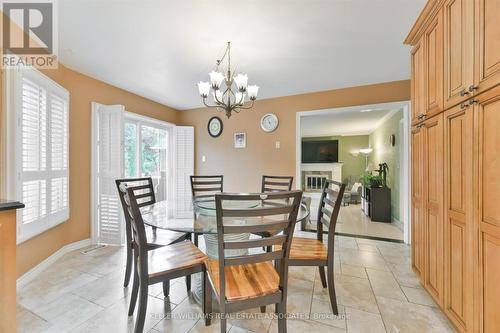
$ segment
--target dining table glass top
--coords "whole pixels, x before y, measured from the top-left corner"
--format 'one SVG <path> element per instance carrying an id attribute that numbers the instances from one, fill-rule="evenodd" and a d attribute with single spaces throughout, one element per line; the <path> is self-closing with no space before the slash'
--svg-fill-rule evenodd
<path id="1" fill-rule="evenodd" d="M 146 206 L 141 208 L 142 217 L 145 224 L 160 229 L 182 232 L 205 234 L 217 234 L 215 197 L 206 197 L 189 203 L 171 200 L 158 202 L 152 205 Z M 227 209 L 250 209 L 264 206 L 273 207 L 277 205 L 285 205 L 288 203 L 275 201 L 267 203 L 259 200 L 260 201 L 227 201 L 223 202 L 223 207 Z M 271 222 L 275 220 L 283 219 L 283 215 L 278 216 L 255 217 L 235 218 L 229 218 L 223 222 L 234 225 L 249 224 L 263 224 Z M 298 223 L 309 217 L 309 211 L 305 205 L 301 204 L 296 220 Z"/>

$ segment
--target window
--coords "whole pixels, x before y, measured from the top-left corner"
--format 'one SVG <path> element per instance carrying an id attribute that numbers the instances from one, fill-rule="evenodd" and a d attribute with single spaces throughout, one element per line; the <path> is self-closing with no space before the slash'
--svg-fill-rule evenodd
<path id="1" fill-rule="evenodd" d="M 22 201 L 26 207 L 18 217 L 18 242 L 22 242 L 63 222 L 69 218 L 69 154 L 69 93 L 50 79 L 34 69 L 21 69 L 16 72 L 14 83 L 14 100 L 17 119 L 15 153 L 16 157 L 15 170 L 17 174 L 15 187 L 18 200 Z"/>
<path id="2" fill-rule="evenodd" d="M 167 192 L 169 176 L 168 169 L 169 153 L 168 149 L 169 131 L 168 127 L 161 122 L 155 122 L 152 120 L 145 121 L 132 116 L 125 116 L 124 133 L 124 171 L 125 177 L 151 177 L 153 180 L 157 201 L 167 200 Z"/>

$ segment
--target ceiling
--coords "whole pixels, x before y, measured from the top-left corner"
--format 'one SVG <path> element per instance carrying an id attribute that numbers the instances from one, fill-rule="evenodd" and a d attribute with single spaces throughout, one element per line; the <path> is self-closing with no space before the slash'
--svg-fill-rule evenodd
<path id="1" fill-rule="evenodd" d="M 59 0 L 59 55 L 62 63 L 68 67 L 119 87 L 177 109 L 187 109 L 202 106 L 196 87 L 196 82 L 208 80 L 208 73 L 223 52 L 227 41 L 232 41 L 232 60 L 238 71 L 248 73 L 250 83 L 260 85 L 259 99 L 405 79 L 410 78 L 409 49 L 401 43 L 427 0 L 258 0 L 213 0 L 209 1 L 189 0 Z"/>
<path id="2" fill-rule="evenodd" d="M 331 136 L 343 135 L 341 136 L 358 135 L 367 135 L 371 133 L 377 128 L 386 120 L 396 113 L 399 109 L 389 109 L 383 108 L 379 109 L 363 108 L 352 109 L 353 108 L 342 111 L 329 112 L 333 110 L 325 110 L 320 114 L 309 116 L 301 117 L 301 137 L 308 137 Z"/>

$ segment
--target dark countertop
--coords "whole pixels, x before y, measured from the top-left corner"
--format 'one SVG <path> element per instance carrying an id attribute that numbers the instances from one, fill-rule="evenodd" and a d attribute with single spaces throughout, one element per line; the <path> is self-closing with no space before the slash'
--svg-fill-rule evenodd
<path id="1" fill-rule="evenodd" d="M 1 211 L 24 208 L 25 206 L 24 204 L 17 201 L 8 200 L 2 199 L 0 199 L 0 211 Z"/>

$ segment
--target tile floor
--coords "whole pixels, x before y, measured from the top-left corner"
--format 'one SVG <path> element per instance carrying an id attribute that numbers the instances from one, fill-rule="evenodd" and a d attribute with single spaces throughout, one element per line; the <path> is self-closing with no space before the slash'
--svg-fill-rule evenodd
<path id="1" fill-rule="evenodd" d="M 404 237 L 403 232 L 395 223 L 374 222 L 361 211 L 361 204 L 352 204 L 347 206 L 341 206 L 336 228 L 336 232 L 352 235 L 358 235 L 384 238 L 388 239 L 403 240 Z M 310 215 L 313 223 L 307 226 L 307 229 L 312 229 L 316 230 L 315 221 L 319 205 L 320 195 L 319 193 L 307 193 L 307 196 L 311 196 L 311 213 Z"/>
<path id="2" fill-rule="evenodd" d="M 332 316 L 327 290 L 322 288 L 316 268 L 290 268 L 288 311 L 294 318 L 288 320 L 288 332 L 372 332 L 455 332 L 450 324 L 428 295 L 421 287 L 410 267 L 410 251 L 408 245 L 345 237 L 337 237 L 335 258 L 336 286 L 340 316 Z M 86 254 L 76 251 L 69 253 L 55 263 L 34 280 L 18 290 L 18 332 L 93 332 L 133 332 L 134 318 L 127 315 L 130 288 L 122 288 L 125 255 L 123 247 L 105 247 Z M 216 319 L 210 327 L 205 327 L 199 317 L 202 309 L 187 292 L 182 278 L 171 281 L 171 296 L 167 299 L 163 298 L 161 285 L 150 287 L 148 309 L 145 332 L 219 332 L 219 325 Z M 268 313 L 262 316 L 257 309 L 240 313 L 238 317 L 230 320 L 228 327 L 231 333 L 250 332 L 277 332 L 277 324 L 268 306 Z"/>

